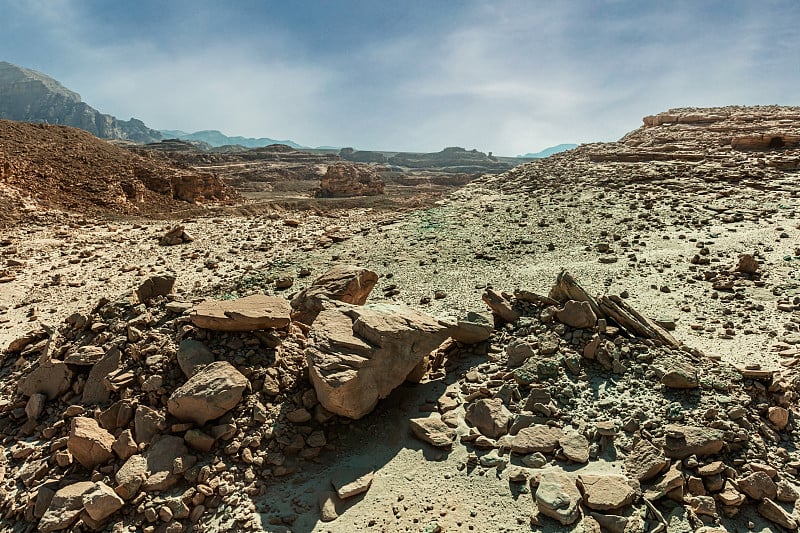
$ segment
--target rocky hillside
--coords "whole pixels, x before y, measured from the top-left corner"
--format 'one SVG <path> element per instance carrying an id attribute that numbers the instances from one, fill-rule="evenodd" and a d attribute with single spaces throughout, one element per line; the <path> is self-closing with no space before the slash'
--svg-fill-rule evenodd
<path id="1" fill-rule="evenodd" d="M 162 139 L 160 132 L 147 128 L 142 121 L 135 119 L 124 121 L 98 111 L 82 101 L 80 95 L 66 88 L 53 78 L 41 73 L 5 62 L 0 62 L 0 119 L 6 119 L 30 122 L 67 125 L 85 130 L 100 138 L 127 140 L 143 143 Z"/>
<path id="2" fill-rule="evenodd" d="M 168 211 L 189 203 L 226 200 L 233 194 L 215 175 L 178 167 L 158 156 L 144 157 L 99 139 L 84 131 L 74 128 L 0 120 L 0 207 L 0 223 L 12 221 L 30 212 L 54 209 L 96 214 L 107 212 L 143 214 Z"/>

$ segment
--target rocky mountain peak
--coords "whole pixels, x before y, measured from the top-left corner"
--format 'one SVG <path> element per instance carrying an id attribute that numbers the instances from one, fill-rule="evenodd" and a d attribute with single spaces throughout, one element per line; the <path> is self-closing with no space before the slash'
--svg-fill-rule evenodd
<path id="1" fill-rule="evenodd" d="M 142 121 L 135 119 L 124 121 L 98 111 L 82 101 L 79 94 L 68 89 L 56 80 L 42 73 L 6 62 L 0 62 L 0 119 L 73 126 L 87 131 L 100 138 L 126 140 L 142 143 L 158 141 L 163 137 L 160 133 L 147 127 Z"/>

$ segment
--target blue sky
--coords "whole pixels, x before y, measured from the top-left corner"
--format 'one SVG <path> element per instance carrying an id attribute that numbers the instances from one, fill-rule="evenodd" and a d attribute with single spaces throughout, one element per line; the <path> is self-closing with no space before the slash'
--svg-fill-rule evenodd
<path id="1" fill-rule="evenodd" d="M 137 117 L 156 129 L 218 129 L 227 134 L 291 139 L 308 146 L 329 145 L 428 152 L 455 145 L 512 156 L 561 143 L 614 140 L 640 125 L 641 117 L 674 107 L 769 104 L 800 105 L 800 3 L 796 0 L 727 1 L 570 0 L 285 1 L 140 0 L 136 2 L 61 0 L 0 0 L 0 59 L 50 74 L 99 110 L 122 118 Z"/>

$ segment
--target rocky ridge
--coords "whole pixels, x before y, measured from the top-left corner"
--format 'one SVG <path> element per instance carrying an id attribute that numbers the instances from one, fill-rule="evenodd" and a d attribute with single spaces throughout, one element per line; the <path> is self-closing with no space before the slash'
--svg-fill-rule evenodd
<path id="1" fill-rule="evenodd" d="M 54 209 L 97 214 L 105 212 L 145 214 L 168 211 L 189 204 L 227 201 L 238 196 L 212 173 L 203 173 L 180 167 L 161 158 L 138 156 L 123 148 L 112 145 L 76 128 L 0 120 L 0 201 L 14 207 L 0 213 L 0 221 L 13 221 L 27 212 Z"/>

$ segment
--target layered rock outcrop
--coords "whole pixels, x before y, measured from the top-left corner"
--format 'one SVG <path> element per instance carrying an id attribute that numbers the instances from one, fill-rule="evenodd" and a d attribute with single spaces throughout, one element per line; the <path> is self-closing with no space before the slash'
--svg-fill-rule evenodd
<path id="1" fill-rule="evenodd" d="M 373 168 L 346 163 L 339 163 L 329 166 L 326 173 L 320 180 L 320 188 L 314 194 L 318 197 L 337 197 L 370 196 L 380 195 L 384 193 L 384 184 Z"/>

